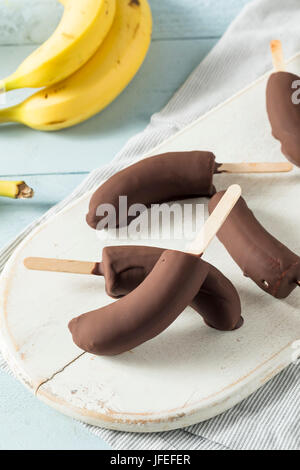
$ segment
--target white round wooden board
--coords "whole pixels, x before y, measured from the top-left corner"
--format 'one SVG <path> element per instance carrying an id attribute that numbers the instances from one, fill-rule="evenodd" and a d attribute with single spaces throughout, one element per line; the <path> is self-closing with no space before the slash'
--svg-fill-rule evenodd
<path id="1" fill-rule="evenodd" d="M 1 276 L 0 291 L 0 344 L 4 355 L 17 377 L 42 400 L 62 412 L 87 423 L 122 431 L 141 432 L 165 431 L 190 425 L 210 418 L 230 408 L 255 391 L 293 361 L 293 343 L 300 339 L 300 289 L 294 291 L 288 299 L 279 301 L 264 293 L 251 281 L 245 278 L 220 243 L 216 239 L 205 253 L 205 259 L 213 263 L 234 282 L 241 296 L 245 325 L 238 331 L 226 333 L 210 329 L 192 309 L 188 308 L 169 329 L 153 340 L 123 355 L 110 358 L 95 357 L 81 351 L 73 343 L 67 325 L 70 318 L 113 301 L 104 293 L 104 279 L 96 277 L 27 271 L 23 265 L 24 258 L 30 256 L 53 257 L 96 261 L 100 259 L 103 246 L 121 243 L 104 237 L 104 232 L 100 238 L 84 222 L 90 195 L 86 195 L 33 232 L 15 251 Z M 265 95 L 266 77 L 263 78 L 156 149 L 153 154 L 170 150 L 208 149 L 215 152 L 220 162 L 242 161 L 282 161 L 279 145 L 271 136 L 265 109 Z M 240 183 L 247 201 L 265 227 L 295 252 L 300 253 L 300 219 L 299 215 L 300 171 L 296 170 L 289 174 L 275 175 L 219 175 L 214 178 L 217 189 L 224 189 L 234 182 Z M 183 249 L 186 242 L 137 240 L 125 239 L 121 244 L 147 244 Z M 300 74 L 300 60 L 298 56 L 289 63 L 290 70 Z"/>

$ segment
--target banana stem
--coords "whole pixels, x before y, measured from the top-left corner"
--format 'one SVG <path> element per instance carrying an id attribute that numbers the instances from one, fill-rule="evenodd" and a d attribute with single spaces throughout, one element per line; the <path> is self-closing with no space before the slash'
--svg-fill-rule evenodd
<path id="1" fill-rule="evenodd" d="M 2 197 L 6 197 L 16 199 L 25 199 L 32 198 L 34 194 L 34 193 L 33 189 L 28 186 L 24 181 L 0 181 L 0 196 Z"/>
<path id="2" fill-rule="evenodd" d="M 34 190 L 28 186 L 25 182 L 22 182 L 18 187 L 18 192 L 17 199 L 28 199 L 33 197 L 34 195 Z"/>

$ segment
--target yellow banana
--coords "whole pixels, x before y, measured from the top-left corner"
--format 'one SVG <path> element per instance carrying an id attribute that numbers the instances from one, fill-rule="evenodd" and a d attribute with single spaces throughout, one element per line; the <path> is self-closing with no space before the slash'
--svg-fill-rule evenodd
<path id="1" fill-rule="evenodd" d="M 27 186 L 27 184 L 23 181 L 0 181 L 0 196 L 2 197 L 6 197 L 18 199 L 32 198 L 34 194 L 33 190 Z"/>
<path id="2" fill-rule="evenodd" d="M 50 38 L 27 58 L 12 75 L 0 82 L 0 90 L 7 91 L 19 88 L 32 87 L 40 87 L 49 86 L 62 80 L 74 73 L 85 63 L 91 58 L 103 41 L 110 29 L 115 15 L 115 6 L 116 0 L 62 0 L 65 7 L 62 19 L 56 30 Z"/>
<path id="3" fill-rule="evenodd" d="M 16 121 L 38 130 L 51 131 L 69 127 L 87 119 L 100 111 L 116 98 L 132 79 L 137 72 L 144 59 L 150 44 L 151 38 L 152 21 L 151 12 L 147 0 L 116 0 L 116 15 L 111 29 L 103 43 L 94 56 L 78 71 L 70 77 L 58 84 L 38 92 L 17 106 L 0 110 L 0 122 Z"/>

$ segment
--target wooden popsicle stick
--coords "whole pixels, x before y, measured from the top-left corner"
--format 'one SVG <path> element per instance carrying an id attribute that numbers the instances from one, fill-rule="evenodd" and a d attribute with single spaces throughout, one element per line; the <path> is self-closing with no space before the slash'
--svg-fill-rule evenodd
<path id="1" fill-rule="evenodd" d="M 30 270 L 45 271 L 66 273 L 81 274 L 92 274 L 95 267 L 96 263 L 90 262 L 71 260 L 64 260 L 47 258 L 33 257 L 29 257 L 24 260 L 24 264 L 26 268 Z"/>
<path id="2" fill-rule="evenodd" d="M 231 186 L 230 186 L 210 216 L 205 223 L 202 229 L 196 238 L 192 243 L 188 245 L 186 252 L 199 255 L 199 256 L 203 254 L 206 249 L 220 229 L 235 205 L 238 201 L 242 193 L 241 187 L 236 184 Z"/>
<path id="3" fill-rule="evenodd" d="M 283 51 L 282 44 L 280 40 L 272 40 L 270 46 L 271 44 L 271 50 L 274 68 L 277 72 L 281 71 L 285 71 L 285 67 Z"/>
<path id="4" fill-rule="evenodd" d="M 224 163 L 220 165 L 217 169 L 217 173 L 270 173 L 285 172 L 289 172 L 293 170 L 293 165 L 289 162 L 265 162 L 247 163 L 241 162 L 243 163 Z"/>

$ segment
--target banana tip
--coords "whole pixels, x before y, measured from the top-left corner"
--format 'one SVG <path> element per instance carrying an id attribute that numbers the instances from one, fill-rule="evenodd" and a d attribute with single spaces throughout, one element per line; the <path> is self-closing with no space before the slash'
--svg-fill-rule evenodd
<path id="1" fill-rule="evenodd" d="M 25 182 L 22 182 L 19 186 L 19 193 L 18 191 L 17 199 L 28 199 L 33 197 L 34 195 L 34 190 L 28 186 Z"/>

